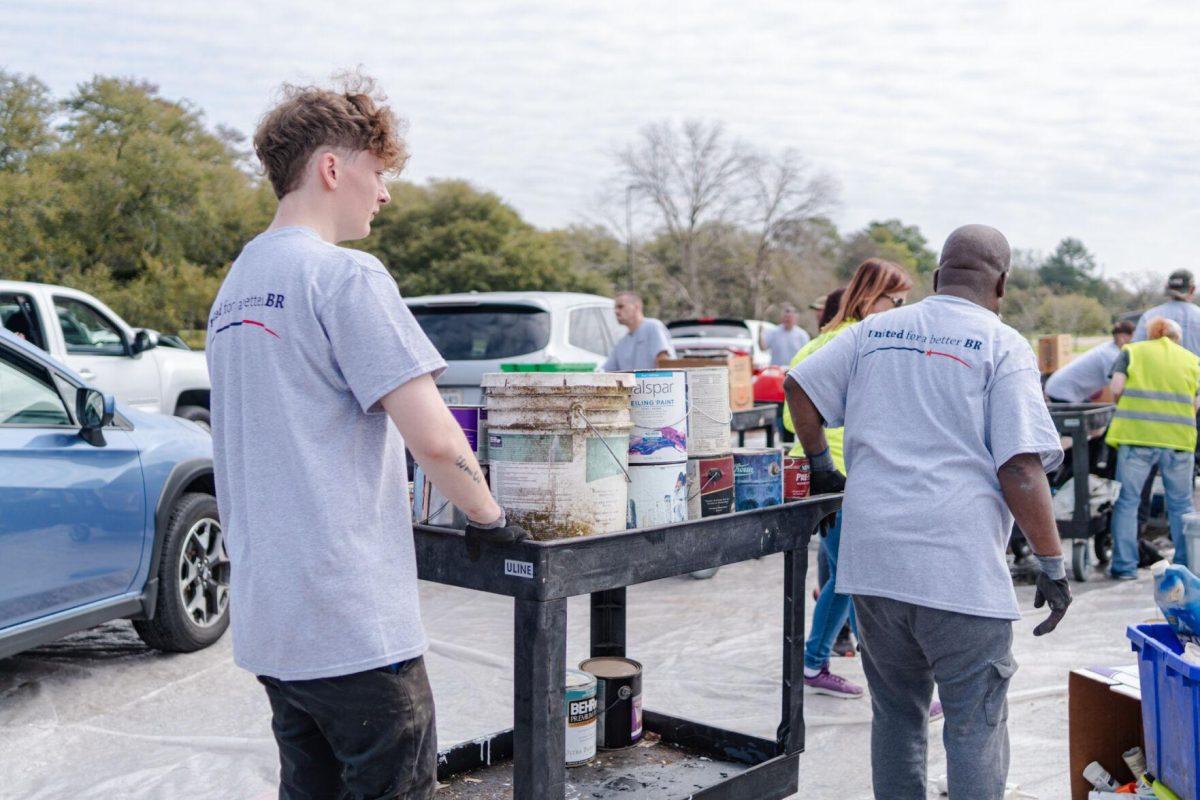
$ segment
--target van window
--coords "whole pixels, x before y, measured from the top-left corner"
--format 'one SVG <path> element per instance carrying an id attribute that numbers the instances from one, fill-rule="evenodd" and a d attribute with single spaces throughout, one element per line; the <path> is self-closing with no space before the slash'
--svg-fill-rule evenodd
<path id="1" fill-rule="evenodd" d="M 7 293 L 0 293 L 0 323 L 9 331 L 42 349 L 46 349 L 40 322 L 31 296 L 25 294 Z"/>
<path id="2" fill-rule="evenodd" d="M 410 305 L 417 321 L 444 359 L 451 361 L 495 360 L 533 353 L 546 347 L 550 341 L 551 319 L 549 312 L 533 306 L 496 304 L 446 305 Z"/>
<path id="3" fill-rule="evenodd" d="M 577 308 L 570 312 L 568 338 L 570 344 L 597 354 L 607 356 L 611 349 L 611 344 L 608 338 L 606 321 L 603 316 L 604 309 L 598 307 Z"/>

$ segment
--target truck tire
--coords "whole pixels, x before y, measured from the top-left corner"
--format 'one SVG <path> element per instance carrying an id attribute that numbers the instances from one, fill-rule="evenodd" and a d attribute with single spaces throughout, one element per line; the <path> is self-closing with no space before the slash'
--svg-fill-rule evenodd
<path id="1" fill-rule="evenodd" d="M 201 406 L 187 405 L 177 407 L 175 416 L 190 420 L 196 423 L 207 430 L 211 431 L 211 415 L 210 410 Z"/>
<path id="2" fill-rule="evenodd" d="M 207 647 L 219 639 L 229 625 L 229 564 L 215 498 L 204 493 L 187 493 L 177 500 L 170 515 L 158 565 L 158 594 L 154 618 L 134 621 L 135 630 L 146 644 L 156 649 L 169 652 L 191 652 Z"/>

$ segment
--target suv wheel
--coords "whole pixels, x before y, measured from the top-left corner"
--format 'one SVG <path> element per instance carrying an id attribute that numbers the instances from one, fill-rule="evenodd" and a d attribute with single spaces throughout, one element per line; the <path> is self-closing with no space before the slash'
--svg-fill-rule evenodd
<path id="1" fill-rule="evenodd" d="M 187 419 L 196 423 L 207 430 L 211 431 L 211 414 L 209 409 L 199 406 L 187 405 L 177 407 L 175 415 L 182 418 Z"/>
<path id="2" fill-rule="evenodd" d="M 155 615 L 153 619 L 134 621 L 135 629 L 145 643 L 157 649 L 172 652 L 190 652 L 207 647 L 219 639 L 229 625 L 229 563 L 215 498 L 203 493 L 188 493 L 178 499 L 170 517 L 158 567 L 158 595 Z"/>

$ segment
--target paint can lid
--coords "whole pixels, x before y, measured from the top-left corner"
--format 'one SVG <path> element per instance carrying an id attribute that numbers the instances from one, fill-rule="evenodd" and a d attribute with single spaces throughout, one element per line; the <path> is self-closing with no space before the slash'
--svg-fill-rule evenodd
<path id="1" fill-rule="evenodd" d="M 565 671 L 565 685 L 566 689 L 587 687 L 596 684 L 596 678 L 587 672 L 568 668 Z"/>
<path id="2" fill-rule="evenodd" d="M 642 672 L 642 665 L 637 661 L 626 658 L 610 656 L 587 659 L 579 665 L 581 669 L 599 678 L 617 678 L 632 677 Z"/>

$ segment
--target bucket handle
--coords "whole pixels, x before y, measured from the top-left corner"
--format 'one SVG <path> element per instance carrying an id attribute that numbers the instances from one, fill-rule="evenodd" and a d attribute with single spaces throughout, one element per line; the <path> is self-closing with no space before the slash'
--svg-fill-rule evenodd
<path id="1" fill-rule="evenodd" d="M 599 440 L 613 459 L 624 475 L 627 483 L 632 483 L 631 478 L 625 466 L 612 450 L 604 436 L 597 431 L 587 418 L 583 411 L 582 404 L 577 402 L 571 405 L 570 411 L 578 415 L 584 422 L 588 428 Z"/>
<path id="2" fill-rule="evenodd" d="M 691 500 L 698 496 L 716 480 L 716 476 L 706 478 L 700 486 L 696 488 L 694 492 L 689 494 L 687 500 Z"/>
<path id="3" fill-rule="evenodd" d="M 665 424 L 661 426 L 648 427 L 638 425 L 634 422 L 633 427 L 641 430 L 658 430 L 664 427 L 673 427 L 687 420 L 693 411 L 702 415 L 718 425 L 731 424 L 733 417 L 732 411 L 727 419 L 721 420 L 708 413 L 704 409 L 692 404 L 688 404 L 685 415 L 679 419 Z"/>

